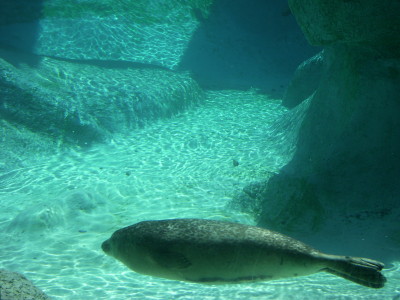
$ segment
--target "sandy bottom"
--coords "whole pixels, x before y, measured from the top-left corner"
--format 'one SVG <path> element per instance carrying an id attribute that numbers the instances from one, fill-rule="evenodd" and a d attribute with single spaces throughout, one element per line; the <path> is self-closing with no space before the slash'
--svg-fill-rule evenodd
<path id="1" fill-rule="evenodd" d="M 195 217 L 224 220 L 253 224 L 253 217 L 228 207 L 233 195 L 249 182 L 261 180 L 284 165 L 290 157 L 290 136 L 284 134 L 274 122 L 279 118 L 291 118 L 278 102 L 253 93 L 226 91 L 209 93 L 205 104 L 173 118 L 156 122 L 143 129 L 133 131 L 129 136 L 117 137 L 108 145 L 100 145 L 84 151 L 71 151 L 36 161 L 26 168 L 14 170 L 0 176 L 0 268 L 21 272 L 54 299 L 219 299 L 400 299 L 400 263 L 396 263 L 383 272 L 388 278 L 387 286 L 381 290 L 368 289 L 328 274 L 317 274 L 300 278 L 268 282 L 231 285 L 209 286 L 170 281 L 137 274 L 102 252 L 100 246 L 116 229 L 147 219 Z M 239 165 L 234 167 L 233 160 L 239 161 Z M 293 129 L 297 125 L 287 122 Z"/>

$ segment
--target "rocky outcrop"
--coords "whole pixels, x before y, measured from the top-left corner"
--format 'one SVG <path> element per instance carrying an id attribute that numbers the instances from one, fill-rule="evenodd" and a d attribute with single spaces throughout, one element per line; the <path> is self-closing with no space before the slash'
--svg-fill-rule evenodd
<path id="1" fill-rule="evenodd" d="M 66 61 L 45 57 L 39 57 L 14 51 L 0 50 L 0 155 L 3 159 L 0 163 L 0 170 L 8 170 L 33 164 L 35 157 L 41 157 L 70 146 L 88 147 L 94 143 L 109 141 L 114 134 L 129 133 L 132 129 L 139 128 L 152 121 L 172 116 L 203 101 L 203 92 L 188 73 L 172 71 L 155 67 L 126 67 L 88 62 Z M 35 61 L 34 65 L 20 62 L 25 61 Z"/>
<path id="2" fill-rule="evenodd" d="M 128 0 L 122 1 L 100 0 L 90 4 L 85 1 L 78 1 L 67 3 L 61 0 L 39 1 L 20 0 L 11 2 L 3 0 L 0 4 L 0 44 L 8 45 L 24 51 L 37 54 L 62 58 L 90 60 L 94 59 L 137 62 L 162 66 L 171 69 L 175 68 L 184 52 L 191 37 L 198 24 L 194 11 L 198 11 L 198 14 L 206 14 L 212 1 L 194 0 L 187 1 L 171 0 L 154 1 L 142 0 Z"/>
<path id="3" fill-rule="evenodd" d="M 0 142 L 0 171 L 21 167 L 34 157 L 49 154 L 60 149 L 60 145 L 89 146 L 93 143 L 107 141 L 115 133 L 124 133 L 141 126 L 152 120 L 171 116 L 202 100 L 202 91 L 188 73 L 171 71 L 176 67 L 188 44 L 191 36 L 199 23 L 198 18 L 206 16 L 212 1 L 206 0 L 174 1 L 161 1 L 135 0 L 119 1 L 101 0 L 92 5 L 80 1 L 69 4 L 59 0 L 37 1 L 22 0 L 13 2 L 3 0 L 0 4 Z"/>
<path id="4" fill-rule="evenodd" d="M 0 269 L 0 299 L 5 300 L 25 300 L 29 299 L 40 300 L 49 300 L 50 298 L 44 293 L 36 287 L 26 277 L 21 274 L 16 272 L 12 272 L 4 269 Z"/>
<path id="5" fill-rule="evenodd" d="M 333 1 L 313 0 L 289 0 L 289 4 L 292 12 L 306 37 L 311 45 L 326 46 L 342 43 L 350 45 L 356 45 L 369 46 L 373 48 L 378 48 L 383 50 L 396 52 L 400 44 L 400 37 L 398 33 L 398 29 L 400 25 L 400 18 L 397 17 L 400 10 L 400 3 L 396 0 L 378 1 L 380 0 L 337 0 Z"/>
<path id="6" fill-rule="evenodd" d="M 202 100 L 202 91 L 188 74 L 155 68 L 119 68 L 95 65 L 87 63 L 70 62 L 44 57 L 40 58 L 40 62 L 34 67 L 24 64 L 15 64 L 13 58 L 23 56 L 22 54 L 0 50 L 0 117 L 9 122 L 22 125 L 34 132 L 39 132 L 65 142 L 84 146 L 92 143 L 107 140 L 112 133 L 125 131 L 142 126 L 149 121 L 173 115 Z"/>
<path id="7" fill-rule="evenodd" d="M 301 1 L 291 0 L 290 6 L 304 33 L 312 44 L 325 46 L 323 53 L 308 61 L 300 67 L 286 97 L 288 106 L 294 106 L 307 98 L 309 105 L 299 132 L 296 151 L 292 160 L 279 173 L 269 180 L 263 193 L 254 197 L 262 197 L 262 210 L 258 224 L 288 232 L 311 232 L 322 231 L 330 225 L 339 227 L 356 227 L 365 220 L 374 224 L 374 233 L 383 237 L 384 220 L 399 213 L 396 209 L 400 192 L 400 95 L 400 37 L 397 32 L 400 27 L 400 20 L 397 13 L 400 9 L 400 1 L 323 1 L 313 0 Z M 390 239 L 399 234 L 400 228 L 396 227 L 385 233 L 386 238 Z M 358 215 L 368 215 L 368 218 L 354 218 Z"/>

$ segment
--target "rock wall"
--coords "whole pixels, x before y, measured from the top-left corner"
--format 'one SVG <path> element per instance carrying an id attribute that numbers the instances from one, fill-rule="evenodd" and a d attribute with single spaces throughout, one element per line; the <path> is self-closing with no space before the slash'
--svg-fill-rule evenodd
<path id="1" fill-rule="evenodd" d="M 50 300 L 50 298 L 43 292 L 33 285 L 34 284 L 30 281 L 23 275 L 19 273 L 10 271 L 4 269 L 0 269 L 0 299 L 5 300 L 25 300 L 29 299 L 40 300 Z"/>
<path id="2" fill-rule="evenodd" d="M 152 121 L 169 117 L 202 102 L 204 93 L 188 73 L 176 72 L 159 68 L 136 68 L 89 64 L 84 62 L 70 62 L 41 56 L 35 66 L 21 62 L 21 58 L 25 61 L 30 61 L 34 56 L 0 49 L 0 156 L 3 158 L 0 163 L 0 170 L 8 170 L 32 164 L 36 156 L 48 155 L 57 150 L 71 146 L 87 147 L 95 143 L 109 141 L 114 134 L 129 133 L 132 129 L 139 128 Z"/>
<path id="3" fill-rule="evenodd" d="M 114 133 L 123 133 L 144 125 L 149 121 L 173 115 L 202 100 L 202 90 L 187 72 L 172 71 L 178 63 L 199 23 L 198 18 L 207 16 L 212 0 L 169 1 L 130 0 L 118 1 L 102 0 L 89 4 L 85 1 L 41 0 L 0 1 L 0 156 L 5 159 L 0 162 L 0 170 L 24 166 L 27 152 L 32 157 L 39 153 L 48 154 L 50 149 L 58 149 L 60 145 L 71 145 L 88 146 L 95 142 L 107 141 Z"/>
<path id="4" fill-rule="evenodd" d="M 92 59 L 129 61 L 162 66 L 172 69 L 176 67 L 187 46 L 191 36 L 199 23 L 193 11 L 206 15 L 212 0 L 192 0 L 188 1 L 170 0 L 153 1 L 145 0 L 126 0 L 122 1 L 102 0 L 90 4 L 86 1 L 40 0 L 18 0 L 13 2 L 5 1 L 0 2 L 0 44 L 12 46 L 18 49 L 41 55 L 72 59 Z"/>
<path id="5" fill-rule="evenodd" d="M 48 136 L 60 139 L 65 142 L 84 145 L 107 140 L 112 133 L 121 132 L 142 126 L 149 121 L 170 116 L 202 100 L 202 91 L 189 75 L 156 68 L 124 68 L 102 67 L 83 63 L 69 62 L 48 58 L 42 58 L 39 65 L 33 67 L 23 64 L 17 65 L 13 63 L 13 57 L 21 55 L 1 50 L 0 52 L 0 74 L 0 117 L 12 123 L 21 124 L 35 132 L 41 132 Z"/>
<path id="6" fill-rule="evenodd" d="M 400 229 L 398 223 L 388 224 L 399 217 L 398 198 L 400 190 L 400 36 L 397 31 L 400 26 L 400 20 L 395 12 L 400 12 L 400 1 L 322 1 L 312 0 L 304 1 L 290 0 L 290 6 L 308 40 L 315 45 L 325 45 L 324 51 L 300 66 L 284 100 L 291 107 L 307 99 L 310 103 L 299 133 L 296 151 L 292 160 L 279 173 L 269 180 L 263 193 L 256 196 L 262 198 L 262 210 L 258 224 L 286 232 L 308 233 L 327 232 L 329 227 L 345 234 L 367 222 L 374 228 L 375 239 L 398 240 Z"/>
<path id="7" fill-rule="evenodd" d="M 376 0 L 336 0 L 332 1 L 314 0 L 289 0 L 290 7 L 298 23 L 311 45 L 327 46 L 339 43 L 352 44 L 356 44 L 393 51 L 398 49 L 400 38 L 398 31 L 400 24 L 400 19 L 397 17 L 400 10 L 400 5 L 399 1 L 393 0 L 382 1 Z"/>

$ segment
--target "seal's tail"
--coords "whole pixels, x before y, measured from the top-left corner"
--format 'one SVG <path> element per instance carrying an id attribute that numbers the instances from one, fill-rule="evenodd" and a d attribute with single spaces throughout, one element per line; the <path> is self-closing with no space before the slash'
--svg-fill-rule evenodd
<path id="1" fill-rule="evenodd" d="M 384 264 L 380 262 L 373 260 L 365 258 L 352 257 L 346 256 L 342 256 L 326 255 L 326 257 L 329 261 L 326 268 L 322 270 L 341 277 L 354 282 L 361 285 L 372 288 L 383 288 L 386 281 L 386 279 L 380 271 L 384 268 Z"/>

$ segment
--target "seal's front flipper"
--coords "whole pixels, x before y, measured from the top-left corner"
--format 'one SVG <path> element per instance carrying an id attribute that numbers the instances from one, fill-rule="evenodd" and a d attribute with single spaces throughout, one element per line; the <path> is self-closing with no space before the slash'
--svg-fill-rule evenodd
<path id="1" fill-rule="evenodd" d="M 380 262 L 373 260 L 365 258 L 352 257 L 346 256 L 338 256 L 328 255 L 330 258 L 330 262 L 328 267 L 323 270 L 346 279 L 367 287 L 376 288 L 383 288 L 386 281 L 386 279 L 380 271 L 384 268 L 384 264 Z"/>
<path id="2" fill-rule="evenodd" d="M 186 256 L 181 253 L 165 250 L 160 250 L 162 249 L 155 251 L 154 250 L 151 256 L 154 261 L 159 265 L 164 268 L 169 269 L 185 269 L 191 266 L 192 264 L 187 258 Z"/>

